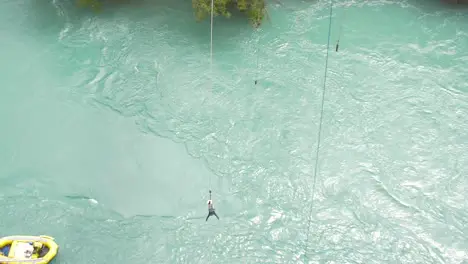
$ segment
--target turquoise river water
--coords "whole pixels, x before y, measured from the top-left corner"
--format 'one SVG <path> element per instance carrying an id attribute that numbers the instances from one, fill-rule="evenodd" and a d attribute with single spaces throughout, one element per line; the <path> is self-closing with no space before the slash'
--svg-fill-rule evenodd
<path id="1" fill-rule="evenodd" d="M 425 263 L 468 264 L 468 10 L 446 6 L 436 0 L 366 1 L 341 1 L 334 6 L 321 146 L 313 210 L 309 219 L 328 29 L 328 1 L 270 1 L 268 8 L 269 18 L 257 33 L 240 17 L 214 19 L 213 88 L 209 84 L 210 20 L 195 23 L 190 1 L 156 0 L 113 3 L 97 13 L 77 8 L 72 0 L 0 0 L 0 235 L 49 235 L 55 237 L 61 248 L 55 264 L 160 263 Z M 212 218 L 205 222 L 209 185 L 220 221 Z M 338 53 L 333 49 L 338 38 L 341 44 Z"/>

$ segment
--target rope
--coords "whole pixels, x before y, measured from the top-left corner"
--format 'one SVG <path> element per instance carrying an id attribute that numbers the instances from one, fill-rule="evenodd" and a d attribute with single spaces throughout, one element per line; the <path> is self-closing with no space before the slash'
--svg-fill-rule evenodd
<path id="1" fill-rule="evenodd" d="M 214 0 L 211 0 L 211 17 L 210 28 L 211 26 L 210 33 L 210 92 L 212 92 L 213 88 L 213 22 L 214 4 Z M 211 174 L 210 172 L 209 181 L 210 198 L 211 200 L 211 188 L 212 184 L 211 179 Z"/>
<path id="2" fill-rule="evenodd" d="M 213 88 L 213 24 L 214 4 L 214 0 L 211 0 L 211 8 L 210 35 L 210 92 L 212 92 Z M 214 242 L 210 241 L 210 248 L 209 263 L 212 263 L 213 253 L 213 243 Z M 210 173 L 209 178 L 209 200 L 211 200 L 211 193 L 212 193 L 211 189 L 212 179 L 211 181 L 212 175 L 212 173 Z"/>
<path id="3" fill-rule="evenodd" d="M 322 122 L 323 124 L 324 107 L 326 84 L 328 65 L 329 50 L 330 42 L 331 31 L 333 6 L 333 0 L 330 0 L 330 6 L 329 23 L 328 36 L 327 49 L 325 66 L 324 79 L 323 87 L 322 92 L 321 106 L 319 126 L 317 140 L 316 158 L 315 165 L 313 181 L 312 192 L 312 199 L 309 211 L 308 224 L 307 229 L 306 240 L 304 250 L 304 258 L 307 259 L 307 252 L 309 237 L 311 223 L 312 209 L 313 211 L 315 192 L 318 166 L 319 154 L 321 140 Z"/>
<path id="4" fill-rule="evenodd" d="M 259 44 L 260 40 L 259 31 L 257 27 L 256 31 L 257 35 L 256 50 L 256 71 L 255 82 L 255 86 L 258 82 L 259 70 Z"/>
<path id="5" fill-rule="evenodd" d="M 211 0 L 211 20 L 210 27 L 211 25 L 210 34 L 210 60 L 211 82 L 211 88 L 213 85 L 213 72 L 212 68 L 213 60 L 213 22 L 214 4 L 214 0 Z"/>

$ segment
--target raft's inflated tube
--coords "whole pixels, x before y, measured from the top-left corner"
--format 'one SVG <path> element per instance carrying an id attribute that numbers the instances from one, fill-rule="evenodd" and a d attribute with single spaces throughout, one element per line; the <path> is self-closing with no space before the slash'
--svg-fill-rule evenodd
<path id="1" fill-rule="evenodd" d="M 13 244 L 20 242 L 24 243 L 35 242 L 39 242 L 46 246 L 49 250 L 43 257 L 32 259 L 17 259 L 13 257 L 0 257 L 0 264 L 11 263 L 23 263 L 44 264 L 48 264 L 57 255 L 58 251 L 58 245 L 55 243 L 54 238 L 47 236 L 11 236 L 7 237 L 0 238 L 0 249 L 8 245 L 12 245 L 10 249 L 10 256 L 14 250 L 15 245 Z"/>

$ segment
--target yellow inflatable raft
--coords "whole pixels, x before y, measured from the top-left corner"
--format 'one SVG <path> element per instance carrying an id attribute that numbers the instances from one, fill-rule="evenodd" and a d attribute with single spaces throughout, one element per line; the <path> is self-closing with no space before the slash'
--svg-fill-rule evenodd
<path id="1" fill-rule="evenodd" d="M 0 239 L 0 264 L 7 264 L 5 263 L 14 264 L 26 263 L 43 264 L 48 264 L 57 254 L 59 248 L 52 237 L 41 235 L 43 236 L 13 236 L 5 237 Z"/>

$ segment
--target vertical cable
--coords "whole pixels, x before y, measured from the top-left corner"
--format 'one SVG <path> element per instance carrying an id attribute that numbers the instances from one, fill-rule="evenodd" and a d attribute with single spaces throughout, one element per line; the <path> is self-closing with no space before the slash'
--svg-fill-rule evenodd
<path id="1" fill-rule="evenodd" d="M 304 249 L 304 258 L 307 259 L 307 253 L 309 238 L 310 228 L 312 219 L 311 219 L 314 203 L 318 166 L 319 156 L 320 152 L 321 134 L 323 121 L 326 84 L 328 65 L 329 51 L 331 31 L 332 22 L 333 0 L 330 0 L 330 7 L 329 22 L 328 37 L 326 57 L 325 65 L 324 80 L 322 92 L 321 107 L 320 114 L 320 118 L 317 139 L 316 157 L 313 181 L 311 202 L 309 210 L 308 223 L 307 228 L 306 239 Z"/>

